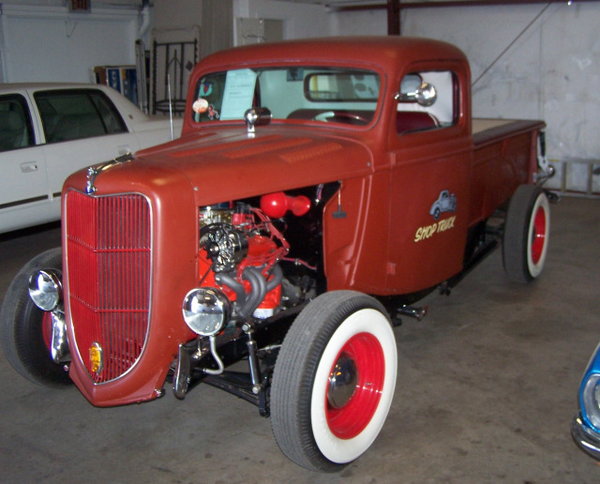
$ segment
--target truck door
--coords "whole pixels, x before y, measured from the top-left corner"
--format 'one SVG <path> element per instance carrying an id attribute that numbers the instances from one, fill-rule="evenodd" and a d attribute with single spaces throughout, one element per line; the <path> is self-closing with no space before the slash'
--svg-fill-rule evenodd
<path id="1" fill-rule="evenodd" d="M 436 69 L 420 66 L 398 77 L 399 88 L 389 135 L 391 151 L 390 188 L 390 214 L 387 274 L 387 287 L 391 292 L 406 294 L 420 291 L 434 286 L 456 274 L 462 269 L 466 242 L 469 202 L 469 180 L 472 152 L 469 119 L 469 103 L 465 96 L 468 90 L 461 91 L 459 81 L 468 79 L 468 74 L 460 71 L 461 65 L 439 69 L 439 63 Z"/>

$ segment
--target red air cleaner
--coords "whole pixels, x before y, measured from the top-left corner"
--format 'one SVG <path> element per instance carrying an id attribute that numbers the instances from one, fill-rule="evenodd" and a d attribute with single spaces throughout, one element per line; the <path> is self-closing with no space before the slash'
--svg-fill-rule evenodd
<path id="1" fill-rule="evenodd" d="M 310 199 L 303 195 L 293 197 L 287 195 L 283 192 L 275 192 L 261 197 L 260 206 L 263 212 L 268 216 L 272 218 L 280 218 L 284 216 L 289 209 L 295 216 L 303 216 L 310 210 L 311 204 Z"/>

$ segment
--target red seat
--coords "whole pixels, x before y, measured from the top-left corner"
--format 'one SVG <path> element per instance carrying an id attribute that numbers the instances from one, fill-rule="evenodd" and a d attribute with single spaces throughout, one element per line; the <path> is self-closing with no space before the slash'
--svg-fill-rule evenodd
<path id="1" fill-rule="evenodd" d="M 432 115 L 426 112 L 416 111 L 398 111 L 397 113 L 396 122 L 397 132 L 402 133 L 416 131 L 426 130 L 435 128 L 439 126 L 437 119 Z"/>

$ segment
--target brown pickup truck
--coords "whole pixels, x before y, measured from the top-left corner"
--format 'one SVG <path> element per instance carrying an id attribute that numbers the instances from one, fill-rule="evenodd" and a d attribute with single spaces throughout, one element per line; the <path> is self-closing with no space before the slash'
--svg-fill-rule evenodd
<path id="1" fill-rule="evenodd" d="M 238 48 L 210 55 L 195 67 L 191 80 L 181 139 L 76 172 L 65 183 L 62 194 L 62 247 L 39 255 L 24 267 L 10 286 L 1 313 L 2 344 L 8 361 L 24 376 L 39 383 L 59 385 L 72 381 L 93 405 L 110 406 L 155 399 L 169 386 L 179 399 L 200 382 L 216 386 L 257 405 L 261 415 L 270 416 L 277 444 L 292 461 L 310 469 L 333 471 L 364 454 L 382 429 L 392 401 L 398 371 L 394 329 L 403 315 L 421 318 L 425 311 L 414 303 L 436 288 L 446 294 L 479 261 L 501 242 L 505 269 L 510 278 L 524 283 L 539 277 L 546 259 L 550 224 L 549 197 L 540 185 L 553 172 L 544 159 L 542 121 L 471 120 L 470 69 L 463 52 L 448 44 L 426 39 L 366 37 L 305 40 Z"/>

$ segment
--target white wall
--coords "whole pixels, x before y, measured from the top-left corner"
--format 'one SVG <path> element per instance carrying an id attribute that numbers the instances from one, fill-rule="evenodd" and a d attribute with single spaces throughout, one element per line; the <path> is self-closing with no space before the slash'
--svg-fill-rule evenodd
<path id="1" fill-rule="evenodd" d="M 327 8 L 321 5 L 316 5 L 268 0 L 234 0 L 234 17 L 251 18 L 278 19 L 283 21 L 283 31 L 284 39 L 290 39 L 325 36 L 331 35 L 331 15 L 327 13 Z M 239 44 L 236 37 L 234 37 L 235 43 Z"/>
<path id="2" fill-rule="evenodd" d="M 0 50 L 1 82 L 57 81 L 90 82 L 92 78 L 92 67 L 99 65 L 112 65 L 135 64 L 135 43 L 141 18 L 136 8 L 95 9 L 90 13 L 69 14 L 67 7 L 17 4 L 3 4 L 0 19 Z"/>
<path id="3" fill-rule="evenodd" d="M 600 3 L 575 4 L 571 6 L 564 4 L 552 4 L 532 26 L 485 76 L 473 88 L 473 115 L 493 117 L 542 118 L 548 123 L 548 157 L 559 159 L 573 158 L 600 159 L 600 138 L 597 134 L 600 118 L 600 38 L 597 33 L 600 22 Z M 404 11 L 402 22 L 402 34 L 429 37 L 448 41 L 457 45 L 469 56 L 474 81 L 492 62 L 544 8 L 546 4 L 503 7 L 476 7 L 417 9 Z M 386 11 L 382 11 L 337 13 L 332 24 L 333 34 L 385 34 L 387 29 Z"/>
<path id="4" fill-rule="evenodd" d="M 533 118 L 543 118 L 548 124 L 548 155 L 557 159 L 600 159 L 600 137 L 596 133 L 600 119 L 600 41 L 597 32 L 600 21 L 600 3 L 575 3 L 571 6 L 553 3 L 507 53 L 474 87 L 473 106 L 475 116 Z M 91 14 L 69 14 L 63 0 L 4 0 L 0 20 L 0 81 L 64 80 L 89 81 L 92 66 L 106 64 L 131 64 L 135 63 L 134 46 L 142 20 L 139 14 L 140 0 L 95 0 Z M 437 38 L 454 43 L 464 50 L 471 62 L 474 81 L 498 55 L 546 5 L 416 9 L 403 11 L 402 34 Z M 233 0 L 234 17 L 278 19 L 283 22 L 284 39 L 333 35 L 387 34 L 386 10 L 334 13 L 322 5 L 268 0 Z M 154 0 L 153 27 L 202 25 L 200 0 Z"/>
<path id="5" fill-rule="evenodd" d="M 387 35 L 387 11 L 379 9 L 378 10 L 343 12 L 333 12 L 329 14 L 329 20 L 332 35 L 339 35 L 343 36 L 350 35 Z"/>
<path id="6" fill-rule="evenodd" d="M 0 82 L 55 81 L 90 82 L 92 66 L 112 64 L 135 64 L 135 41 L 138 37 L 143 17 L 139 14 L 140 0 L 93 0 L 91 13 L 69 13 L 64 0 L 4 0 L 0 17 Z M 271 0 L 234 0 L 234 17 L 277 19 L 283 21 L 283 31 L 285 39 L 330 35 L 332 17 L 324 6 Z M 159 30 L 202 25 L 202 0 L 153 0 L 151 27 Z M 235 18 L 230 21 L 235 25 Z"/>
<path id="7" fill-rule="evenodd" d="M 202 24 L 202 9 L 201 0 L 153 0 L 153 28 L 160 30 L 179 28 L 186 28 Z"/>

